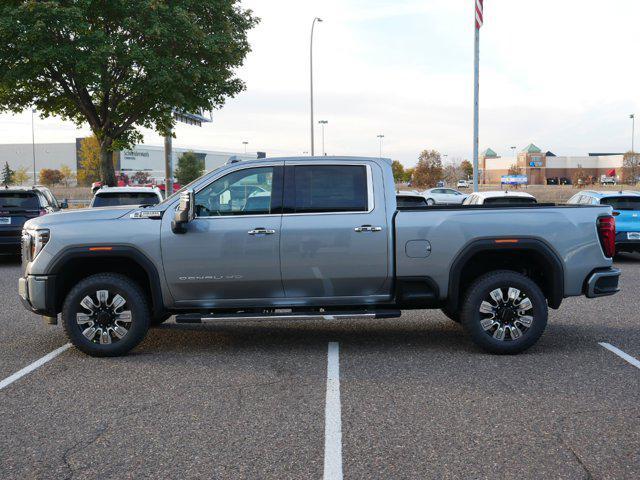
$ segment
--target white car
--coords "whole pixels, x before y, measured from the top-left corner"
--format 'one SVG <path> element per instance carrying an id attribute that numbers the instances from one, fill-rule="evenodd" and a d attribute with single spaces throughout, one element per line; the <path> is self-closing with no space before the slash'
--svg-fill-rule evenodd
<path id="1" fill-rule="evenodd" d="M 424 191 L 422 194 L 425 198 L 428 205 L 434 205 L 438 204 L 445 205 L 460 205 L 466 199 L 467 195 L 454 189 L 448 188 L 433 188 Z"/>
<path id="2" fill-rule="evenodd" d="M 400 191 L 396 194 L 397 208 L 411 208 L 427 206 L 427 203 L 425 197 L 419 193 L 415 191 Z"/>
<path id="3" fill-rule="evenodd" d="M 466 180 L 459 180 L 457 183 L 457 188 L 469 188 L 470 186 L 470 182 Z"/>
<path id="4" fill-rule="evenodd" d="M 469 195 L 462 204 L 465 205 L 493 205 L 536 204 L 537 202 L 536 198 L 531 194 L 524 192 L 517 192 L 505 190 L 500 190 L 496 191 L 490 191 L 476 192 Z"/>
<path id="5" fill-rule="evenodd" d="M 125 187 L 102 187 L 97 190 L 91 202 L 90 207 L 105 207 L 129 205 L 155 205 L 163 201 L 162 193 L 157 187 L 147 187 L 127 186 Z"/>

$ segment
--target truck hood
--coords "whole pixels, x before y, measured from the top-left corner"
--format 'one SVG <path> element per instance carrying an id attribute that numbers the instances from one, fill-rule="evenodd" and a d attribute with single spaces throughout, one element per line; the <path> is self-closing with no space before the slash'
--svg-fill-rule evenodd
<path id="1" fill-rule="evenodd" d="M 48 214 L 43 216 L 32 219 L 25 223 L 25 228 L 46 228 L 49 226 L 70 223 L 92 221 L 111 220 L 121 218 L 139 207 L 133 206 L 123 206 L 121 207 L 87 208 L 86 209 L 70 210 Z"/>

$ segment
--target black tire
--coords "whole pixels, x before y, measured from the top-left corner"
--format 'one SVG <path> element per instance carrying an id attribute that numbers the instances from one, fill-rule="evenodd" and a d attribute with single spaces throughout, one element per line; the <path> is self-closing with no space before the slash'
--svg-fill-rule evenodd
<path id="1" fill-rule="evenodd" d="M 149 328 L 150 316 L 146 297 L 138 285 L 123 275 L 111 273 L 93 275 L 82 280 L 71 289 L 64 302 L 62 310 L 62 321 L 66 334 L 73 345 L 86 354 L 97 357 L 110 357 L 124 355 L 139 344 L 144 338 Z M 109 307 L 115 304 L 116 294 L 126 301 L 121 308 L 128 310 L 118 312 L 119 308 L 112 308 L 109 314 Z M 93 303 L 91 309 L 82 306 L 81 303 L 88 295 Z M 98 296 L 98 291 L 107 291 L 108 295 L 103 303 Z M 119 323 L 112 322 L 113 327 L 109 327 L 109 315 Z M 80 322 L 79 314 L 91 319 Z M 115 329 L 119 332 L 125 331 L 124 336 L 117 335 Z M 97 329 L 92 335 L 89 329 Z M 87 332 L 91 339 L 82 332 Z M 125 318 L 129 316 L 129 320 L 120 320 Z"/>
<path id="2" fill-rule="evenodd" d="M 522 352 L 536 343 L 546 328 L 548 311 L 546 299 L 537 284 L 524 275 L 511 271 L 502 270 L 489 273 L 476 280 L 466 292 L 460 312 L 462 326 L 475 344 L 488 352 L 498 354 L 514 354 Z M 488 301 L 493 313 L 482 313 L 480 309 L 483 301 Z M 531 308 L 519 311 L 518 306 L 527 298 L 531 301 Z M 508 298 L 510 288 L 520 291 L 520 295 L 512 301 Z M 491 295 L 497 289 L 501 289 L 502 302 L 494 299 Z M 483 328 L 481 321 L 486 325 L 493 324 L 487 329 Z M 528 328 L 525 323 L 531 323 Z M 505 292 L 507 298 L 504 302 Z"/>
<path id="3" fill-rule="evenodd" d="M 434 206 L 436 202 L 435 201 L 434 199 L 430 198 L 429 197 L 426 201 L 427 205 L 430 206 Z"/>
<path id="4" fill-rule="evenodd" d="M 446 307 L 443 307 L 441 310 L 444 315 L 454 322 L 459 323 L 461 322 L 460 319 L 459 311 L 455 311 L 455 312 L 450 310 Z"/>

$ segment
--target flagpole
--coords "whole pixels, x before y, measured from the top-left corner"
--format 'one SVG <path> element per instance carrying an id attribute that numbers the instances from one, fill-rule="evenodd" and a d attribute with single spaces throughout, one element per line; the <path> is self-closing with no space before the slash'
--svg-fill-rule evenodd
<path id="1" fill-rule="evenodd" d="M 474 192 L 478 192 L 478 173 L 479 128 L 479 43 L 480 39 L 479 35 L 482 18 L 482 0 L 474 0 L 475 14 L 475 34 L 474 57 L 474 127 L 473 150 L 473 188 Z M 478 20 L 478 14 L 480 14 L 480 23 Z"/>

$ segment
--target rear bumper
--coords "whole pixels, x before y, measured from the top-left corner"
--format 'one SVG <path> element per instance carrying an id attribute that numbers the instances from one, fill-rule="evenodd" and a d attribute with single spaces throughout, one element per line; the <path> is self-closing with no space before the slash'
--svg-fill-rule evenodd
<path id="1" fill-rule="evenodd" d="M 0 248 L 19 248 L 21 244 L 22 229 L 4 229 L 0 229 Z"/>
<path id="2" fill-rule="evenodd" d="M 617 232 L 615 241 L 616 247 L 622 250 L 636 250 L 640 251 L 640 240 L 628 240 L 628 232 Z"/>
<path id="3" fill-rule="evenodd" d="M 18 278 L 18 286 L 19 296 L 21 301 L 25 308 L 37 314 L 49 316 L 54 316 L 58 313 L 55 310 L 55 303 L 53 300 L 53 295 L 55 287 L 55 276 L 30 276 Z"/>
<path id="4" fill-rule="evenodd" d="M 585 295 L 589 298 L 594 298 L 612 295 L 619 291 L 618 282 L 619 284 L 620 270 L 616 268 L 608 268 L 606 269 L 598 270 L 591 273 L 587 278 L 585 286 Z"/>

